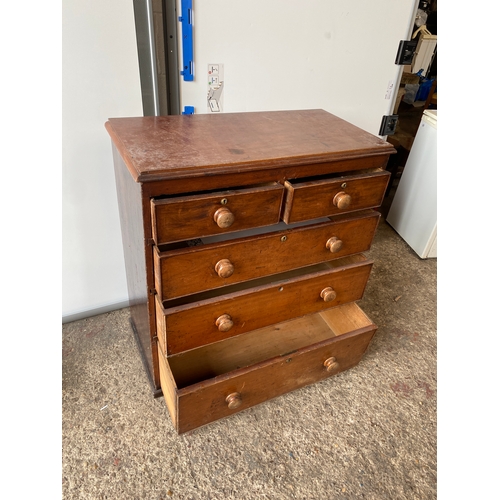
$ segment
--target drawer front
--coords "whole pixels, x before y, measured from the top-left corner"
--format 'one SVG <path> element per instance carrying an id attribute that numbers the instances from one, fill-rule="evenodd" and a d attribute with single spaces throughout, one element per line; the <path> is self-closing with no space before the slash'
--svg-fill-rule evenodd
<path id="1" fill-rule="evenodd" d="M 291 230 L 275 232 L 259 236 L 240 239 L 222 243 L 205 245 L 167 252 L 159 252 L 155 247 L 155 285 L 161 300 L 166 300 L 245 281 L 347 256 L 369 250 L 380 216 L 378 212 L 370 211 L 362 214 L 340 217 L 333 221 Z"/>
<path id="2" fill-rule="evenodd" d="M 270 399 L 321 380 L 353 367 L 358 364 L 367 348 L 376 330 L 375 324 L 357 331 L 304 348 L 288 355 L 276 357 L 267 361 L 220 376 L 179 390 L 177 394 L 177 431 L 182 433 L 246 409 Z M 327 368 L 330 359 L 335 358 L 330 366 L 330 372 Z"/>
<path id="3" fill-rule="evenodd" d="M 324 270 L 224 295 L 164 310 L 157 298 L 158 339 L 163 350 L 169 355 L 218 341 L 289 319 L 302 316 L 361 299 L 372 267 L 372 262 L 359 255 L 359 259 L 350 258 L 349 265 L 340 264 L 332 268 L 332 264 L 324 264 Z"/>
<path id="4" fill-rule="evenodd" d="M 158 245 L 190 239 L 237 231 L 250 228 L 271 225 L 279 222 L 280 212 L 284 188 L 280 183 L 252 188 L 198 195 L 185 196 L 165 199 L 155 199 L 151 201 L 154 241 Z"/>
<path id="5" fill-rule="evenodd" d="M 380 206 L 391 174 L 383 170 L 377 170 L 370 173 L 338 177 L 331 179 L 302 182 L 287 181 L 285 185 L 286 189 L 286 196 L 282 219 L 287 223 L 296 222 L 364 209 L 373 208 Z"/>

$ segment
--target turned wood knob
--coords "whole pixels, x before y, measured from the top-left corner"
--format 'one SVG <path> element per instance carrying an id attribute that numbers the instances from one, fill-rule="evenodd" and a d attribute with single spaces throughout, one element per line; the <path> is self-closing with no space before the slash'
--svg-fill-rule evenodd
<path id="1" fill-rule="evenodd" d="M 226 402 L 228 406 L 229 409 L 235 409 L 239 407 L 242 403 L 242 398 L 240 393 L 236 392 L 229 394 L 226 398 Z"/>
<path id="2" fill-rule="evenodd" d="M 326 302 L 328 302 L 332 301 L 336 298 L 337 294 L 336 293 L 333 289 L 332 287 L 327 287 L 321 291 L 320 295 L 322 299 Z"/>
<path id="3" fill-rule="evenodd" d="M 351 196 L 346 193 L 342 191 L 342 192 L 337 193 L 333 199 L 333 203 L 337 208 L 341 209 L 345 209 L 349 207 L 351 203 Z"/>
<path id="4" fill-rule="evenodd" d="M 233 326 L 233 322 L 231 318 L 228 314 L 222 314 L 216 321 L 216 325 L 219 331 L 224 332 L 226 332 L 230 330 Z"/>
<path id="5" fill-rule="evenodd" d="M 215 270 L 219 277 L 223 278 L 227 278 L 231 276 L 232 275 L 234 271 L 234 267 L 232 263 L 227 259 L 221 259 L 215 266 Z"/>
<path id="6" fill-rule="evenodd" d="M 326 244 L 327 249 L 332 253 L 338 252 L 342 247 L 343 245 L 343 241 L 338 238 L 334 236 L 334 237 L 329 238 Z"/>
<path id="7" fill-rule="evenodd" d="M 226 207 L 221 207 L 215 212 L 214 216 L 214 220 L 220 228 L 226 228 L 230 227 L 233 223 L 235 219 L 234 214 Z"/>
<path id="8" fill-rule="evenodd" d="M 331 357 L 327 359 L 326 359 L 323 364 L 329 372 L 335 370 L 340 366 L 335 357 Z"/>

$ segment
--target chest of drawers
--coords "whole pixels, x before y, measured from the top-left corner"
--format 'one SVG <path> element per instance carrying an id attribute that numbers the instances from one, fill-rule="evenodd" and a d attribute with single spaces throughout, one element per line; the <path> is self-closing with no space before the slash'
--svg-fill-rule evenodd
<path id="1" fill-rule="evenodd" d="M 105 125 L 111 137 L 128 286 L 132 327 L 155 397 L 163 395 L 177 433 L 186 432 L 355 366 L 361 359 L 377 328 L 355 302 L 362 297 L 373 263 L 362 254 L 369 249 L 380 217 L 374 209 L 382 203 L 389 176 L 384 167 L 394 150 L 390 144 L 323 110 L 305 110 L 159 117 L 111 118 Z"/>

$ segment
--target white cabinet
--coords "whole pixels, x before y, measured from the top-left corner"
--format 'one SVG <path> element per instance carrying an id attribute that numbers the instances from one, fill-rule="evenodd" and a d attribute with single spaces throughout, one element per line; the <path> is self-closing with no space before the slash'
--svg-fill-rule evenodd
<path id="1" fill-rule="evenodd" d="M 400 180 L 386 220 L 421 258 L 437 257 L 437 110 L 425 110 L 411 150 Z"/>

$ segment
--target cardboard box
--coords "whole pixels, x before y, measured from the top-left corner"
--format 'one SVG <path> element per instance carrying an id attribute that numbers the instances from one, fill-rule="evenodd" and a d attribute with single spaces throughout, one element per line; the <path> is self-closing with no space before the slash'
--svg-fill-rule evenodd
<path id="1" fill-rule="evenodd" d="M 400 85 L 403 86 L 407 84 L 418 84 L 420 80 L 420 77 L 413 73 L 404 71 L 402 74 Z"/>
<path id="2" fill-rule="evenodd" d="M 404 86 L 398 89 L 398 91 L 394 108 L 393 114 L 397 114 L 399 106 L 403 97 L 405 94 L 406 90 Z"/>

